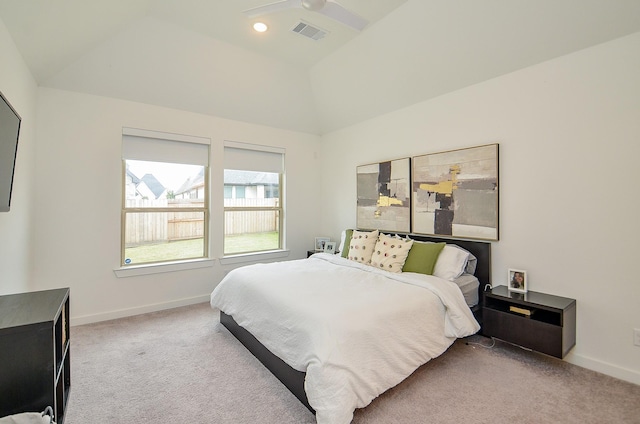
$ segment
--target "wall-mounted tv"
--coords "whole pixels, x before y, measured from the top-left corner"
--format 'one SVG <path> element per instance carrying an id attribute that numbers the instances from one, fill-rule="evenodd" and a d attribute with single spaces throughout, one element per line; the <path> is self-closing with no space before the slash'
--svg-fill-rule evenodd
<path id="1" fill-rule="evenodd" d="M 18 114 L 0 91 L 0 190 L 0 212 L 8 212 L 10 208 L 17 149 L 21 119 Z"/>

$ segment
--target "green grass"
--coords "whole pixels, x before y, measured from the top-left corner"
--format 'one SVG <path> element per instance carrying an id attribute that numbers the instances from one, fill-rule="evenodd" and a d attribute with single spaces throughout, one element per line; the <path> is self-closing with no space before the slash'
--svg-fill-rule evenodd
<path id="1" fill-rule="evenodd" d="M 125 257 L 131 260 L 130 265 L 167 261 L 199 258 L 203 257 L 203 239 L 195 239 L 172 242 L 137 246 L 125 248 Z M 279 248 L 279 236 L 277 232 L 246 234 L 230 236 L 225 236 L 224 255 L 270 250 L 274 250 Z"/>
<path id="2" fill-rule="evenodd" d="M 194 239 L 190 240 L 186 240 L 155 244 L 144 245 L 133 247 L 125 248 L 125 257 L 131 260 L 130 264 L 137 264 L 186 259 L 198 258 L 203 257 L 203 239 Z"/>
<path id="3" fill-rule="evenodd" d="M 227 236 L 225 238 L 224 255 L 250 252 L 270 250 L 274 250 L 279 248 L 279 237 L 278 232 L 267 232 L 261 233 L 246 234 Z"/>

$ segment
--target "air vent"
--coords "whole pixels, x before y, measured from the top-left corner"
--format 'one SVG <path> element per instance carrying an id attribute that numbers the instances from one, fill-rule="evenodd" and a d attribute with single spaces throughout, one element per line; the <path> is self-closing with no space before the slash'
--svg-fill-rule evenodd
<path id="1" fill-rule="evenodd" d="M 307 23 L 300 21 L 292 30 L 292 32 L 296 33 L 311 39 L 317 41 L 325 37 L 328 33 L 328 32 L 317 27 L 315 27 Z"/>

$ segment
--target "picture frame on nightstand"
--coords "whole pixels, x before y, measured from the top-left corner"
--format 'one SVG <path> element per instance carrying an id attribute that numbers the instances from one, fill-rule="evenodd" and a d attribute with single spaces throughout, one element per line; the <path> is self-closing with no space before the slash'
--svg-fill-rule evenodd
<path id="1" fill-rule="evenodd" d="M 333 242 L 330 241 L 325 243 L 324 252 L 327 253 L 331 254 L 335 254 L 336 247 L 336 243 L 335 241 Z"/>
<path id="2" fill-rule="evenodd" d="M 315 250 L 319 252 L 320 251 L 324 251 L 325 249 L 325 244 L 330 241 L 330 237 L 315 237 Z"/>
<path id="3" fill-rule="evenodd" d="M 508 283 L 507 287 L 509 292 L 526 293 L 528 292 L 527 271 L 516 269 L 508 269 Z"/>

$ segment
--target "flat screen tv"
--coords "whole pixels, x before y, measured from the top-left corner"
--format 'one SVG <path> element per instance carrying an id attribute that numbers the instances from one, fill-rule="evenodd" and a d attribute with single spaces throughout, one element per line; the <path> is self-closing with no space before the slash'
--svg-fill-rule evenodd
<path id="1" fill-rule="evenodd" d="M 0 91 L 0 196 L 0 212 L 8 212 L 10 208 L 17 149 L 21 119 L 18 114 Z"/>

